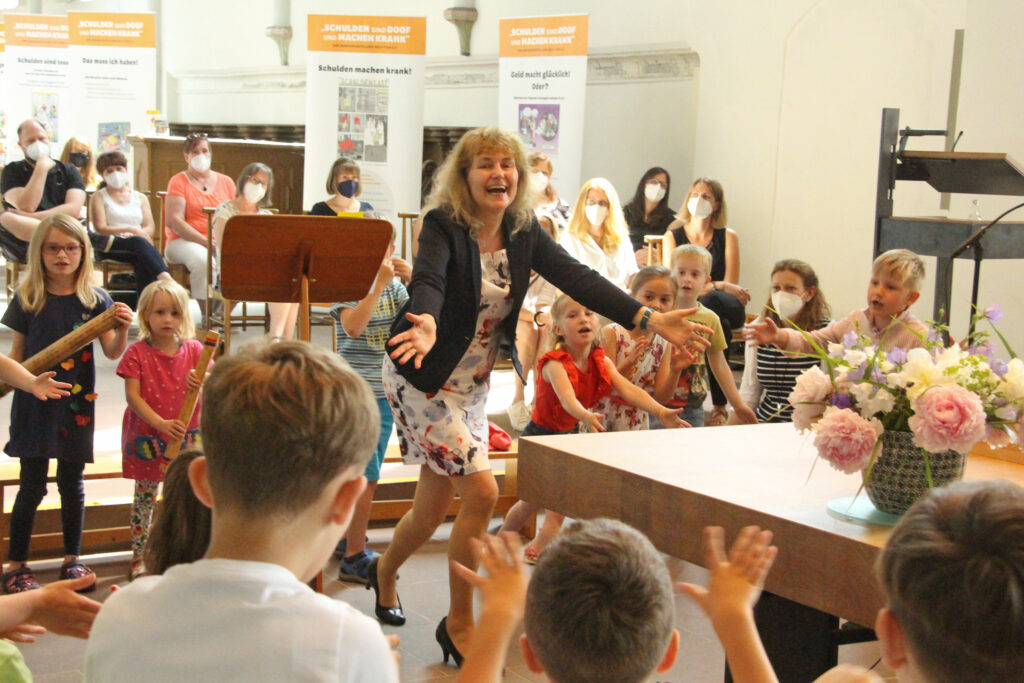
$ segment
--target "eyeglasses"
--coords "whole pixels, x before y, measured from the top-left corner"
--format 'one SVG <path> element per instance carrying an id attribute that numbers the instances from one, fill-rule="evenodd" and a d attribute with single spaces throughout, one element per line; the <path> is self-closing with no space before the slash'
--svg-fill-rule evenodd
<path id="1" fill-rule="evenodd" d="M 80 244 L 59 245 L 55 244 L 43 244 L 43 250 L 47 255 L 55 256 L 61 253 L 62 251 L 70 256 L 77 255 L 82 250 L 83 246 Z"/>

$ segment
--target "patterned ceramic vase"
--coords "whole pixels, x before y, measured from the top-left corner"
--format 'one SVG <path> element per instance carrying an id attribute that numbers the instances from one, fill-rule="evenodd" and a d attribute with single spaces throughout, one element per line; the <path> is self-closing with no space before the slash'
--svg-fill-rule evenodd
<path id="1" fill-rule="evenodd" d="M 937 487 L 962 478 L 966 459 L 965 455 L 952 450 L 941 453 L 928 453 L 912 443 L 913 435 L 910 431 L 886 431 L 881 435 L 882 450 L 873 467 L 865 488 L 869 498 L 877 509 L 892 514 L 901 514 L 929 490 L 925 457 L 929 458 L 933 484 Z"/>

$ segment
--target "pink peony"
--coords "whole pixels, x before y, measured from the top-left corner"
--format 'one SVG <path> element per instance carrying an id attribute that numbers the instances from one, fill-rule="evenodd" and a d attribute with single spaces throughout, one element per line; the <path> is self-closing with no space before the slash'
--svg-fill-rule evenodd
<path id="1" fill-rule="evenodd" d="M 798 430 L 803 431 L 810 428 L 812 421 L 824 412 L 824 402 L 833 391 L 833 386 L 828 376 L 817 366 L 813 366 L 798 376 L 795 385 L 788 398 L 789 403 L 794 407 L 793 420 L 794 424 Z"/>
<path id="2" fill-rule="evenodd" d="M 952 450 L 965 454 L 975 444 L 986 437 L 986 416 L 981 399 L 975 394 L 957 385 L 931 386 L 912 403 L 915 415 L 909 418 L 909 426 L 914 435 L 914 443 L 928 451 L 936 453 Z"/>
<path id="3" fill-rule="evenodd" d="M 877 419 L 867 420 L 854 411 L 830 406 L 824 412 L 822 417 L 813 428 L 815 435 L 814 444 L 818 451 L 819 456 L 828 461 L 831 466 L 848 474 L 863 470 L 869 462 L 876 443 L 883 430 L 881 423 Z"/>

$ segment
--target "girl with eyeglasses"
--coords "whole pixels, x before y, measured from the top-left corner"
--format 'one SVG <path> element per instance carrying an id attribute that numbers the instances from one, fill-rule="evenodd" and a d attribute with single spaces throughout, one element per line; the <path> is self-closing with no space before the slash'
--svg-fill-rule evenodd
<path id="1" fill-rule="evenodd" d="M 22 390 L 16 390 L 12 404 L 10 439 L 3 451 L 20 461 L 20 486 L 11 512 L 8 566 L 0 581 L 5 593 L 16 593 L 39 588 L 38 582 L 26 563 L 36 510 L 46 493 L 49 461 L 57 458 L 57 483 L 60 499 L 65 558 L 59 572 L 59 579 L 82 579 L 85 584 L 77 590 L 82 593 L 96 588 L 92 570 L 79 561 L 84 512 L 83 466 L 93 461 L 94 416 L 96 395 L 93 349 L 91 342 L 54 367 L 56 380 L 71 388 L 70 396 L 48 400 Z M 10 357 L 20 363 L 114 305 L 118 326 L 99 336 L 100 345 L 107 358 L 116 359 L 124 352 L 132 311 L 124 303 L 114 303 L 105 291 L 92 285 L 92 246 L 83 225 L 65 214 L 54 214 L 41 221 L 29 244 L 27 273 L 0 322 L 14 330 Z"/>

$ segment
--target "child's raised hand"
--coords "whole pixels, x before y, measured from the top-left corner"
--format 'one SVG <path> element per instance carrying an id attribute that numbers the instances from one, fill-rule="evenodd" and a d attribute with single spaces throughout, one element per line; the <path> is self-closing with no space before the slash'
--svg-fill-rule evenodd
<path id="1" fill-rule="evenodd" d="M 114 307 L 116 311 L 115 318 L 118 323 L 117 330 L 127 330 L 134 318 L 134 315 L 132 309 L 122 302 L 115 302 Z"/>
<path id="2" fill-rule="evenodd" d="M 669 429 L 676 428 L 690 428 L 693 426 L 681 419 L 677 416 L 685 409 L 683 408 L 671 409 L 667 407 L 663 407 L 659 414 L 659 420 L 663 426 Z"/>
<path id="3" fill-rule="evenodd" d="M 775 344 L 778 328 L 772 319 L 765 317 L 762 322 L 756 323 L 748 323 L 743 330 L 743 338 L 748 341 L 756 345 L 770 345 Z"/>
<path id="4" fill-rule="evenodd" d="M 691 356 L 684 353 L 679 349 L 675 347 L 671 347 L 671 355 L 670 366 L 671 370 L 674 374 L 678 374 L 692 365 L 695 359 Z"/>
<path id="5" fill-rule="evenodd" d="M 30 388 L 31 393 L 39 400 L 44 401 L 51 399 L 58 399 L 65 396 L 69 396 L 70 384 L 56 381 L 53 378 L 57 372 L 43 372 L 36 376 L 33 381 Z"/>
<path id="6" fill-rule="evenodd" d="M 162 421 L 160 429 L 161 432 L 179 441 L 185 438 L 186 432 L 186 426 L 181 420 L 175 419 L 166 419 Z"/>
<path id="7" fill-rule="evenodd" d="M 579 420 L 586 427 L 586 431 L 590 433 L 597 433 L 605 431 L 602 423 L 603 417 L 600 413 L 598 413 L 587 411 L 584 417 Z"/>
<path id="8" fill-rule="evenodd" d="M 482 599 L 482 613 L 487 613 L 518 623 L 523 617 L 529 576 L 522 560 L 522 549 L 518 534 L 506 531 L 498 536 L 486 535 L 482 539 L 470 539 L 473 554 L 482 569 L 486 570 L 487 578 L 452 559 L 451 564 L 455 573 L 476 588 Z"/>
<path id="9" fill-rule="evenodd" d="M 683 583 L 676 584 L 676 591 L 688 595 L 701 607 L 714 623 L 720 619 L 748 612 L 757 601 L 766 578 L 777 554 L 777 548 L 771 544 L 772 532 L 753 526 L 742 528 L 726 557 L 723 528 L 715 526 L 705 527 L 706 563 L 710 573 L 709 585 L 706 589 L 695 584 Z"/>
<path id="10" fill-rule="evenodd" d="M 377 293 L 383 292 L 386 287 L 392 282 L 395 276 L 395 270 L 391 258 L 385 258 L 379 268 L 376 280 L 375 289 Z"/>

